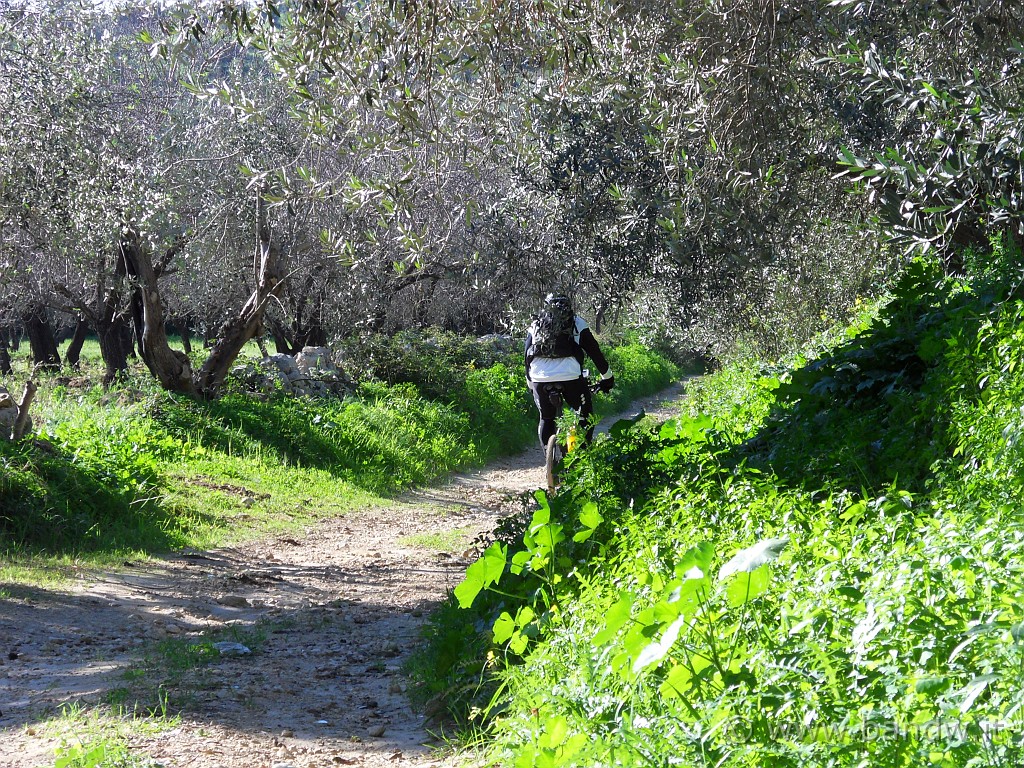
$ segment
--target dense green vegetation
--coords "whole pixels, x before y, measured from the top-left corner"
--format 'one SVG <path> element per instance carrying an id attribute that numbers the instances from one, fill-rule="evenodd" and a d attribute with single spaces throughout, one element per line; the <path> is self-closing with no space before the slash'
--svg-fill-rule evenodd
<path id="1" fill-rule="evenodd" d="M 43 380 L 35 411 L 39 440 L 16 443 L 0 440 L 0 538 L 5 548 L 35 553 L 66 554 L 164 551 L 181 546 L 205 546 L 248 529 L 266 530 L 353 507 L 499 455 L 519 451 L 536 438 L 536 418 L 517 352 L 496 353 L 480 344 L 440 335 L 420 334 L 403 359 L 387 355 L 388 368 L 367 368 L 356 393 L 344 399 L 309 399 L 278 395 L 257 397 L 237 391 L 209 403 L 166 392 L 141 379 L 107 393 L 85 377 L 73 380 L 55 375 Z M 658 390 L 680 375 L 676 365 L 638 345 L 623 344 L 610 352 L 620 383 L 619 394 L 599 404 L 606 413 L 628 398 Z M 462 345 L 465 356 L 436 354 L 441 344 Z"/>
<path id="2" fill-rule="evenodd" d="M 1024 741 L 1024 623 L 1020 502 L 1024 495 L 1024 378 L 1024 304 L 1021 254 L 998 249 L 967 258 L 968 278 L 951 279 L 923 261 L 910 265 L 890 301 L 782 366 L 741 360 L 691 386 L 687 412 L 663 425 L 625 424 L 574 461 L 564 490 L 505 526 L 434 620 L 421 673 L 425 695 L 443 695 L 462 721 L 490 728 L 493 756 L 503 765 L 1017 766 Z"/>
<path id="3" fill-rule="evenodd" d="M 521 329 L 545 292 L 566 290 L 595 325 L 630 327 L 640 340 L 725 363 L 720 373 L 691 386 L 689 411 L 667 425 L 623 424 L 570 463 L 565 491 L 508 520 L 433 624 L 421 691 L 494 732 L 499 761 L 522 766 L 571 764 L 1014 765 L 1024 669 L 1018 513 L 1024 403 L 1019 382 L 1024 160 L 1024 4 L 1007 0 L 880 3 L 873 0 L 495 3 L 488 0 L 168 4 L 132 6 L 44 0 L 0 8 L 0 137 L 0 373 L 10 385 L 38 376 L 37 432 L 24 442 L 0 441 L 0 546 L 11 559 L 101 557 L 211 544 L 342 512 L 532 442 L 535 429 L 518 356 L 493 335 Z M 250 398 L 227 378 L 246 345 L 271 338 L 278 352 L 356 338 L 345 365 L 361 383 L 346 399 Z M 611 355 L 619 387 L 598 405 L 602 414 L 679 376 L 672 365 L 626 339 Z M 56 344 L 67 332 L 100 340 L 90 353 Z M 80 354 L 94 367 L 72 380 Z"/>

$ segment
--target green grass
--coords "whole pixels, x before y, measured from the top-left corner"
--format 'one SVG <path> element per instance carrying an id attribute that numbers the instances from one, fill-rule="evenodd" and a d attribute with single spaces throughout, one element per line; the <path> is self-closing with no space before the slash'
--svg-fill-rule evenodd
<path id="1" fill-rule="evenodd" d="M 602 440 L 573 460 L 564 489 L 553 500 L 542 497 L 531 521 L 509 523 L 435 618 L 426 636 L 428 649 L 415 664 L 423 696 L 447 696 L 453 713 L 467 724 L 490 728 L 490 761 L 511 766 L 629 765 L 802 766 L 1017 766 L 1024 741 L 1024 527 L 1019 515 L 1024 489 L 1024 304 L 1014 292 L 1020 281 L 946 280 L 925 264 L 909 269 L 889 304 L 785 366 L 745 360 L 694 387 L 687 413 L 659 428 L 644 424 Z M 1002 263 L 1013 277 L 1022 273 L 1016 255 L 995 253 L 986 263 Z"/>
<path id="2" fill-rule="evenodd" d="M 458 468 L 478 465 L 495 456 L 518 451 L 535 440 L 535 412 L 523 380 L 522 365 L 514 355 L 496 363 L 494 350 L 447 337 L 438 342 L 426 338 L 386 371 L 394 383 L 366 380 L 354 396 L 343 399 L 310 400 L 279 395 L 255 398 L 235 391 L 209 403 L 162 392 L 137 363 L 128 377 L 108 392 L 98 385 L 101 366 L 95 341 L 84 347 L 81 372 L 39 373 L 40 389 L 33 407 L 37 439 L 19 444 L 0 442 L 0 540 L 5 555 L 0 567 L 7 581 L 51 577 L 67 572 L 70 563 L 104 565 L 187 547 L 202 548 L 298 530 L 319 518 L 379 504 L 404 488 L 426 484 Z M 675 367 L 635 345 L 614 351 L 621 393 L 653 392 L 678 372 Z M 14 360 L 22 378 L 27 371 L 24 348 Z M 447 393 L 445 400 L 429 399 L 419 387 Z M 452 355 L 439 358 L 437 343 Z"/>
<path id="3" fill-rule="evenodd" d="M 152 764 L 150 759 L 131 746 L 132 736 L 165 732 L 180 726 L 180 717 L 168 713 L 165 702 L 158 702 L 156 707 L 145 712 L 119 707 L 106 711 L 73 703 L 64 705 L 57 717 L 34 729 L 59 740 L 60 744 L 55 750 L 56 755 L 52 764 L 53 768 L 143 768 Z"/>
<path id="4" fill-rule="evenodd" d="M 468 548 L 476 531 L 476 528 L 464 528 L 457 530 L 418 534 L 402 537 L 399 541 L 400 545 L 436 552 L 462 552 Z"/>

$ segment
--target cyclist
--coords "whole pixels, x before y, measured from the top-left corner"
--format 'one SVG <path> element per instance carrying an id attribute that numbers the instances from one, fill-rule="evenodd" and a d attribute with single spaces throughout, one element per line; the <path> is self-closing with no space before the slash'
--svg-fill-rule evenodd
<path id="1" fill-rule="evenodd" d="M 565 401 L 588 427 L 584 441 L 589 443 L 593 434 L 593 425 L 589 422 L 593 411 L 591 392 L 583 376 L 583 363 L 586 355 L 592 360 L 601 375 L 600 390 L 607 393 L 614 387 L 615 381 L 609 365 L 596 339 L 583 319 L 576 315 L 570 297 L 559 294 L 548 294 L 541 312 L 534 319 L 525 338 L 525 359 L 527 383 L 532 392 L 539 415 L 538 434 L 542 448 L 557 429 L 557 419 L 561 414 L 556 411 L 557 397 L 552 398 L 552 390 L 560 389 Z"/>

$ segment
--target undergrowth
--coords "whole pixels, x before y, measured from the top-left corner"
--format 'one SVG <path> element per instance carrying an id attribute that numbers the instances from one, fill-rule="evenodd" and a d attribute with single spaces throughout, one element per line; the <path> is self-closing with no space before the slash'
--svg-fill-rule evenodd
<path id="1" fill-rule="evenodd" d="M 81 375 L 43 374 L 33 413 L 37 427 L 32 439 L 17 443 L 0 439 L 0 548 L 7 563 L 25 562 L 29 578 L 40 562 L 81 556 L 98 560 L 192 547 L 208 547 L 242 538 L 292 530 L 320 517 L 375 503 L 403 489 L 427 483 L 461 467 L 478 465 L 498 455 L 518 452 L 535 440 L 536 417 L 518 353 L 481 343 L 447 338 L 411 346 L 400 337 L 389 348 L 406 350 L 386 367 L 389 381 L 369 375 L 349 398 L 307 399 L 278 394 L 259 397 L 231 390 L 220 399 L 202 402 L 164 392 L 139 372 L 107 392 L 95 384 L 98 350 L 87 344 Z M 629 395 L 653 392 L 679 374 L 675 366 L 640 346 L 612 350 L 622 391 Z"/>
<path id="2" fill-rule="evenodd" d="M 1024 494 L 1024 303 L 1017 294 L 1021 269 L 1018 255 L 983 254 L 969 280 L 946 279 L 924 261 L 911 266 L 888 304 L 791 366 L 736 364 L 692 389 L 688 412 L 660 427 L 624 424 L 570 462 L 568 482 L 554 499 L 539 493 L 531 516 L 498 534 L 430 627 L 417 668 L 423 691 L 447 698 L 456 723 L 490 729 L 492 761 L 511 766 L 688 765 L 727 766 L 1016 766 L 1024 743 L 1024 528 L 1019 517 Z"/>

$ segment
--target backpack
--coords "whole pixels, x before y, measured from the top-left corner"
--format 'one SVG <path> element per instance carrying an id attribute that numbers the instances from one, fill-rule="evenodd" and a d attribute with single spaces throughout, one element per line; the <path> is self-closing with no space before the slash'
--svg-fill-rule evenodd
<path id="1" fill-rule="evenodd" d="M 575 313 L 570 300 L 564 297 L 555 297 L 545 302 L 545 306 L 535 318 L 532 327 L 532 343 L 529 350 L 529 357 L 561 358 L 578 356 L 579 347 L 575 334 L 576 328 Z"/>

